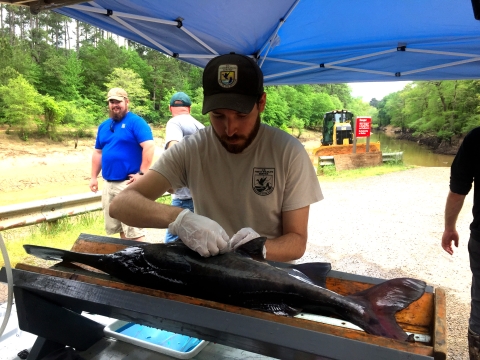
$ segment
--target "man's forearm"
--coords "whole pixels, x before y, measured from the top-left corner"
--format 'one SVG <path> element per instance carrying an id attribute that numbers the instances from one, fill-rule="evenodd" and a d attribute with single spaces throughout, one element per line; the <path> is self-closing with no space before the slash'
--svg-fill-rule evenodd
<path id="1" fill-rule="evenodd" d="M 456 226 L 456 222 L 459 214 L 463 206 L 464 201 L 466 196 L 465 195 L 457 194 L 451 191 L 449 191 L 445 208 L 445 230 L 450 231 L 455 230 Z"/>
<path id="2" fill-rule="evenodd" d="M 101 164 L 102 154 L 95 151 L 92 157 L 91 177 L 92 178 L 97 178 L 101 170 Z"/>
<path id="3" fill-rule="evenodd" d="M 155 147 L 153 143 L 144 146 L 142 152 L 142 162 L 140 167 L 140 171 L 144 172 L 144 173 L 148 171 L 150 168 L 152 164 L 154 155 L 154 151 Z"/>
<path id="4" fill-rule="evenodd" d="M 288 261 L 296 260 L 302 257 L 305 253 L 307 240 L 306 237 L 295 233 L 289 233 L 274 239 L 268 239 L 265 244 L 267 252 L 267 259 L 273 261 L 287 262 Z"/>
<path id="5" fill-rule="evenodd" d="M 269 260 L 286 262 L 301 258 L 305 254 L 308 235 L 308 226 L 309 206 L 308 206 L 294 210 L 283 212 L 282 215 L 283 231 L 283 235 L 275 239 L 270 239 L 266 241 L 267 259 Z"/>
<path id="6" fill-rule="evenodd" d="M 130 226 L 145 228 L 167 228 L 169 224 L 175 220 L 178 215 L 183 209 L 162 204 L 156 202 L 146 198 L 138 192 L 127 188 L 116 196 L 110 205 L 109 210 L 110 216 Z"/>

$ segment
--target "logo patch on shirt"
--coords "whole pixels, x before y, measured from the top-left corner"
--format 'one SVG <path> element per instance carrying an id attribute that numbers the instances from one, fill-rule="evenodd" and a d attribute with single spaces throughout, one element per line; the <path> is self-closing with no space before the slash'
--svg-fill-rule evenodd
<path id="1" fill-rule="evenodd" d="M 270 194 L 273 192 L 275 185 L 275 168 L 253 168 L 252 185 L 253 191 L 257 194 L 261 196 L 265 196 Z"/>
<path id="2" fill-rule="evenodd" d="M 218 82 L 221 87 L 225 88 L 229 88 L 233 87 L 237 83 L 238 73 L 238 67 L 237 65 L 229 64 L 223 64 L 225 65 L 220 65 L 218 69 Z"/>

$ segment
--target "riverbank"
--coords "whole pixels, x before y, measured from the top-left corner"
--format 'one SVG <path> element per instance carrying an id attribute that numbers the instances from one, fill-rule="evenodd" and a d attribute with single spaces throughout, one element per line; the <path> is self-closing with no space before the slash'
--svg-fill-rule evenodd
<path id="1" fill-rule="evenodd" d="M 447 155 L 456 155 L 465 135 L 456 135 L 449 141 L 442 140 L 435 136 L 415 136 L 411 133 L 401 133 L 401 128 L 396 128 L 391 125 L 387 125 L 386 127 L 381 127 L 379 130 L 385 132 L 386 135 L 393 137 L 400 140 L 406 140 L 415 142 L 421 145 L 427 146 L 433 153 Z"/>

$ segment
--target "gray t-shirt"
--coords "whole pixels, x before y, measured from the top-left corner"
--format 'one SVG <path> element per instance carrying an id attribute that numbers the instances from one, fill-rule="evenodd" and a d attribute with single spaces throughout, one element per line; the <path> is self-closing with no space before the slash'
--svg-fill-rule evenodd
<path id="1" fill-rule="evenodd" d="M 165 148 L 166 150 L 169 143 L 172 140 L 180 142 L 185 136 L 191 135 L 201 129 L 205 128 L 205 126 L 194 118 L 189 114 L 181 114 L 183 115 L 178 115 L 172 118 L 167 122 L 166 129 L 166 135 Z M 172 198 L 176 198 L 182 200 L 191 199 L 192 197 L 190 191 L 186 186 L 182 188 L 176 189 L 174 194 L 172 194 Z"/>
<path id="2" fill-rule="evenodd" d="M 273 239 L 282 235 L 282 212 L 294 210 L 307 206 L 324 198 L 313 166 L 306 151 L 299 141 L 284 131 L 261 124 L 258 134 L 252 143 L 241 154 L 233 154 L 226 151 L 215 135 L 212 127 L 208 127 L 188 137 L 165 152 L 161 156 L 151 168 L 165 176 L 174 188 L 188 186 L 193 196 L 195 213 L 211 218 L 220 224 L 231 238 L 241 228 L 250 227 L 263 236 Z"/>

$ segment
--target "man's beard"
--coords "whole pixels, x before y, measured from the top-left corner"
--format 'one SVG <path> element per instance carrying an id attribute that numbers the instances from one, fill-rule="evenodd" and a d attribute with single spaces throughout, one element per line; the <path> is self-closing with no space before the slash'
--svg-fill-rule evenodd
<path id="1" fill-rule="evenodd" d="M 246 136 L 234 134 L 233 136 L 229 137 L 226 135 L 219 136 L 214 130 L 215 135 L 219 140 L 223 147 L 229 152 L 235 154 L 241 153 L 245 149 L 252 143 L 258 133 L 260 126 L 261 119 L 260 118 L 260 114 L 258 114 L 256 122 L 254 127 L 250 134 Z M 237 140 L 242 139 L 246 141 L 242 144 L 231 144 L 226 141 L 229 140 Z"/>
<path id="2" fill-rule="evenodd" d="M 128 109 L 126 108 L 123 110 L 118 111 L 120 112 L 115 112 L 111 109 L 109 109 L 109 114 L 110 118 L 116 121 L 119 121 L 123 119 L 128 111 Z"/>

